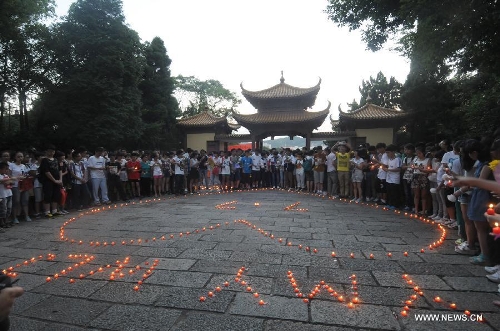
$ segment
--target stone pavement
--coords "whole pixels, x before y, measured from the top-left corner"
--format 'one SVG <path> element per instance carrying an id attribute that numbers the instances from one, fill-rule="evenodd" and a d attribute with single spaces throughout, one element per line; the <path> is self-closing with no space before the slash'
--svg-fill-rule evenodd
<path id="1" fill-rule="evenodd" d="M 0 235 L 0 268 L 17 274 L 18 284 L 27 291 L 16 303 L 11 316 L 12 330 L 210 330 L 491 330 L 500 328 L 500 310 L 490 302 L 498 299 L 497 285 L 486 280 L 484 268 L 469 264 L 468 257 L 456 255 L 453 250 L 456 233 L 448 233 L 443 245 L 438 245 L 442 232 L 438 226 L 379 208 L 276 190 L 255 191 L 205 195 L 113 206 L 103 211 L 67 215 L 75 218 L 70 222 L 61 218 L 23 223 Z M 415 321 L 416 314 L 444 314 L 450 318 L 463 318 L 465 310 L 484 316 L 486 323 L 466 321 L 445 322 Z M 298 201 L 295 207 L 309 210 L 284 210 Z M 400 315 L 407 305 L 407 317 Z"/>

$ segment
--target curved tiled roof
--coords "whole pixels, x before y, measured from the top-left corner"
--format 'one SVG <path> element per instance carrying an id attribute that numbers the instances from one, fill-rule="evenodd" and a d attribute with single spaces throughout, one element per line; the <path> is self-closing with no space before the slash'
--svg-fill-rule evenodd
<path id="1" fill-rule="evenodd" d="M 329 102 L 328 106 L 325 110 L 317 112 L 311 112 L 303 110 L 299 111 L 266 112 L 261 113 L 249 114 L 247 115 L 234 113 L 233 117 L 236 121 L 244 126 L 247 124 L 275 124 L 298 123 L 304 123 L 314 121 L 319 121 L 323 122 L 326 117 L 329 113 L 331 103 Z"/>
<path id="2" fill-rule="evenodd" d="M 403 118 L 407 116 L 408 113 L 398 110 L 386 108 L 369 103 L 360 108 L 352 112 L 347 113 L 340 110 L 339 117 L 340 118 L 359 120 L 387 119 Z"/>
<path id="3" fill-rule="evenodd" d="M 241 127 L 240 125 L 228 122 L 226 117 L 217 117 L 209 112 L 207 111 L 202 111 L 202 112 L 193 116 L 178 120 L 177 125 L 181 126 L 194 127 L 198 127 L 211 126 L 222 123 L 227 123 L 228 127 L 233 130 L 237 130 Z"/>
<path id="4" fill-rule="evenodd" d="M 295 87 L 291 85 L 284 83 L 284 79 L 281 80 L 281 83 L 266 89 L 258 91 L 251 91 L 247 90 L 243 87 L 243 83 L 239 84 L 242 90 L 242 94 L 247 98 L 262 99 L 271 99 L 294 98 L 312 94 L 315 95 L 320 91 L 321 77 L 318 82 L 315 86 L 307 88 L 303 88 Z"/>

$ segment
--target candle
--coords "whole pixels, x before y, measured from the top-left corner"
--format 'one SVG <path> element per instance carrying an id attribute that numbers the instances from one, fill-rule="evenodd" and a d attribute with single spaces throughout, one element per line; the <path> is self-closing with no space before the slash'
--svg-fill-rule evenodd
<path id="1" fill-rule="evenodd" d="M 500 228 L 498 223 L 496 221 L 495 226 L 493 229 L 493 233 L 496 235 L 500 235 Z"/>
<path id="2" fill-rule="evenodd" d="M 493 204 L 489 204 L 489 207 L 486 212 L 489 215 L 495 215 L 494 206 Z"/>

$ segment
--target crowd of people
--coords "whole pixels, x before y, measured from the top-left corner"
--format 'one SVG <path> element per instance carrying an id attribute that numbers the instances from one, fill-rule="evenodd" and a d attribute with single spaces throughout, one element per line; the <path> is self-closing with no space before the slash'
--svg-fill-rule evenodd
<path id="1" fill-rule="evenodd" d="M 436 145 L 422 143 L 400 146 L 378 143 L 375 147 L 365 144 L 352 148 L 347 142 L 338 142 L 333 147 L 306 149 L 272 149 L 268 151 L 235 149 L 231 151 L 215 152 L 198 151 L 189 149 L 172 152 L 107 151 L 99 146 L 92 155 L 83 147 L 65 152 L 57 151 L 54 146 L 47 145 L 44 152 L 2 151 L 0 164 L 0 232 L 23 220 L 31 223 L 32 218 L 49 218 L 66 214 L 71 210 L 81 211 L 85 208 L 114 202 L 173 194 L 180 195 L 193 194 L 205 190 L 238 190 L 266 187 L 300 191 L 348 199 L 355 203 L 368 202 L 383 205 L 390 209 L 400 209 L 427 217 L 452 229 L 458 229 L 456 253 L 473 255 L 471 262 L 477 264 L 489 264 L 494 256 L 488 243 L 491 228 L 484 215 L 488 204 L 496 199 L 489 191 L 469 186 L 453 187 L 452 182 L 456 176 L 461 176 L 493 179 L 500 156 L 500 141 L 497 136 L 480 139 L 457 140 L 452 144 L 446 139 Z"/>

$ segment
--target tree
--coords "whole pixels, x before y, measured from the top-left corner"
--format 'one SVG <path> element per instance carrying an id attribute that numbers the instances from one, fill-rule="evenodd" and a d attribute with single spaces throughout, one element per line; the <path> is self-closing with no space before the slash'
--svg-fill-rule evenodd
<path id="1" fill-rule="evenodd" d="M 0 3 L 0 127 L 4 133 L 3 124 L 7 98 L 17 98 L 20 128 L 24 135 L 29 126 L 28 116 L 27 99 L 28 94 L 38 92 L 47 84 L 50 73 L 52 58 L 49 53 L 48 44 L 50 37 L 49 29 L 42 22 L 53 15 L 54 7 L 54 0 L 5 0 Z"/>
<path id="2" fill-rule="evenodd" d="M 126 26 L 121 0 L 77 0 L 71 7 L 63 22 L 56 26 L 55 31 L 57 61 L 56 66 L 60 79 L 52 88 L 41 96 L 38 114 L 38 131 L 62 147 L 68 147 L 83 144 L 94 147 L 104 145 L 109 148 L 124 146 L 135 146 L 142 135 L 141 104 L 141 92 L 138 85 L 143 77 L 143 68 L 144 60 L 140 40 L 136 32 Z"/>
<path id="3" fill-rule="evenodd" d="M 181 102 L 183 117 L 187 117 L 195 115 L 208 108 L 215 116 L 228 116 L 231 112 L 241 101 L 234 92 L 227 90 L 219 81 L 211 79 L 209 80 L 203 81 L 193 76 L 185 77 L 181 75 L 175 77 L 176 89 L 176 94 Z"/>
<path id="4" fill-rule="evenodd" d="M 171 61 L 167 54 L 163 39 L 156 37 L 150 43 L 145 43 L 144 54 L 146 64 L 144 70 L 143 79 L 140 84 L 140 88 L 142 92 L 142 120 L 144 124 L 144 132 L 141 138 L 141 144 L 155 148 L 178 147 L 176 146 L 168 146 L 169 142 L 175 141 L 172 131 L 175 125 L 176 117 L 180 116 L 177 100 L 173 95 L 174 87 L 174 81 L 170 74 L 169 68 Z"/>
<path id="5" fill-rule="evenodd" d="M 435 119 L 434 124 L 441 124 L 449 128 L 456 121 L 449 116 L 456 116 L 464 122 L 469 134 L 478 132 L 478 123 L 487 124 L 500 122 L 500 112 L 491 111 L 498 108 L 497 102 L 500 97 L 500 64 L 497 58 L 500 48 L 500 39 L 497 35 L 500 27 L 500 2 L 493 0 L 446 0 L 442 1 L 424 0 L 420 1 L 384 0 L 367 1 L 359 0 L 331 1 L 326 10 L 330 19 L 341 26 L 348 26 L 351 30 L 360 29 L 368 48 L 375 51 L 381 48 L 389 38 L 399 38 L 399 51 L 411 60 L 410 73 L 402 91 L 403 108 L 418 113 L 414 126 L 423 128 L 429 119 Z M 459 122 L 450 133 L 456 137 L 463 134 L 462 126 Z M 482 122 L 481 114 L 487 113 L 487 123 Z M 436 119 L 436 111 L 442 113 L 440 118 Z M 418 134 L 415 139 L 428 138 Z M 435 100 L 436 104 L 431 104 L 429 100 Z M 470 89 L 473 85 L 479 89 Z M 422 96 L 417 94 L 425 91 Z"/>
<path id="6" fill-rule="evenodd" d="M 363 80 L 361 86 L 358 88 L 361 95 L 359 103 L 354 99 L 351 103 L 348 103 L 349 109 L 348 111 L 354 111 L 364 106 L 367 102 L 367 98 L 370 97 L 371 103 L 383 107 L 393 109 L 399 109 L 400 107 L 401 90 L 402 86 L 394 77 L 391 77 L 388 82 L 384 74 L 380 71 L 374 79 L 371 75 L 367 81 Z"/>

